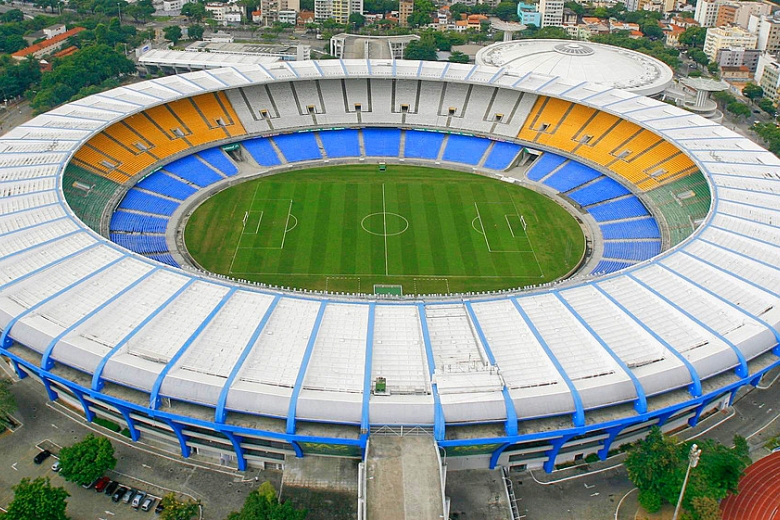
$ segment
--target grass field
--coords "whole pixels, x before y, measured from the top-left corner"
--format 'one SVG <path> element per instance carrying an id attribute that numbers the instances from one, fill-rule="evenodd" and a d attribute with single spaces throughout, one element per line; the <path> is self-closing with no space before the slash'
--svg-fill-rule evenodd
<path id="1" fill-rule="evenodd" d="M 584 248 L 584 237 L 575 219 L 554 202 L 530 190 L 492 179 L 455 171 L 411 166 L 388 165 L 386 173 L 378 173 L 376 164 L 309 169 L 256 179 L 230 188 L 211 197 L 194 212 L 184 231 L 189 252 L 204 269 L 238 278 L 283 286 L 340 292 L 360 292 L 377 293 L 434 294 L 505 289 L 537 284 L 561 277 L 580 261 Z"/>

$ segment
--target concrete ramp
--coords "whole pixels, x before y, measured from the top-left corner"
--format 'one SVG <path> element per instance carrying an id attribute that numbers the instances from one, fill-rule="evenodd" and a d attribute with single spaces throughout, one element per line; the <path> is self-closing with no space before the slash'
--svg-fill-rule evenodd
<path id="1" fill-rule="evenodd" d="M 433 439 L 427 436 L 414 437 L 372 436 L 369 443 L 368 459 L 366 461 L 366 503 L 367 520 L 439 520 L 444 518 L 441 474 L 435 445 Z"/>

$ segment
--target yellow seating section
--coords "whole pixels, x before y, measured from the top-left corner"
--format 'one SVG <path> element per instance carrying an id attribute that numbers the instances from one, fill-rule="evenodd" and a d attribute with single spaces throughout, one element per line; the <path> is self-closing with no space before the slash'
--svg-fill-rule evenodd
<path id="1" fill-rule="evenodd" d="M 635 124 L 621 119 L 617 116 L 562 100 L 541 96 L 536 101 L 518 135 L 519 139 L 548 146 L 554 149 L 571 153 L 605 167 L 633 183 L 643 190 L 652 189 L 667 181 L 681 177 L 697 170 L 692 161 L 675 147 L 654 133 Z"/>
<path id="2" fill-rule="evenodd" d="M 184 151 L 188 148 L 247 134 L 224 92 L 200 95 L 151 108 L 112 125 L 94 137 L 74 155 L 74 164 L 118 182 L 123 183 L 158 161 Z"/>

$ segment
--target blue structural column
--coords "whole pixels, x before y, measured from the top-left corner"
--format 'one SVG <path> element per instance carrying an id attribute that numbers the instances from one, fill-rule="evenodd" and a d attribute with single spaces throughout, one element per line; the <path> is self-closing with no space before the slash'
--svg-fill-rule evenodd
<path id="1" fill-rule="evenodd" d="M 59 342 L 63 338 L 72 331 L 84 323 L 109 305 L 117 300 L 144 280 L 160 269 L 160 267 L 154 267 L 145 273 L 140 277 L 96 307 L 65 329 L 51 340 L 45 349 L 41 359 L 41 368 L 47 371 L 53 369 L 53 363 L 51 359 L 51 355 L 55 347 Z"/>
<path id="2" fill-rule="evenodd" d="M 367 436 L 370 431 L 370 400 L 372 385 L 372 369 L 375 315 L 376 304 L 373 302 L 369 304 L 365 354 L 362 410 L 361 417 L 361 435 Z"/>
<path id="3" fill-rule="evenodd" d="M 196 329 L 188 338 L 168 362 L 156 379 L 150 392 L 150 408 L 154 410 L 158 408 L 160 403 L 160 392 L 164 379 L 190 346 L 205 329 L 222 308 L 230 299 L 236 291 L 238 287 L 233 287 L 225 294 L 219 302 Z"/>
<path id="4" fill-rule="evenodd" d="M 691 364 L 689 360 L 674 348 L 665 340 L 639 319 L 624 306 L 597 284 L 590 285 L 597 290 L 614 305 L 657 341 L 662 345 L 684 365 L 688 371 L 692 382 L 689 386 L 689 393 L 694 397 L 698 397 L 702 395 L 702 391 L 701 380 L 695 367 Z"/>
<path id="5" fill-rule="evenodd" d="M 502 395 L 504 400 L 506 411 L 505 431 L 508 436 L 515 436 L 518 432 L 518 418 L 515 407 L 507 386 L 504 384 L 502 390 Z M 497 366 L 496 361 L 483 330 L 477 318 L 472 306 L 471 302 L 464 302 L 465 306 L 481 342 L 484 348 L 489 361 L 492 366 Z"/>
<path id="6" fill-rule="evenodd" d="M 318 313 L 315 319 L 311 333 L 304 353 L 296 380 L 290 399 L 286 424 L 286 434 L 295 435 L 296 425 L 297 401 L 301 391 L 306 372 L 317 336 L 324 314 L 328 301 L 322 300 Z M 296 454 L 298 455 L 299 447 L 296 447 Z"/>
<path id="7" fill-rule="evenodd" d="M 191 448 L 187 444 L 187 440 L 186 436 L 184 432 L 184 426 L 177 423 L 167 418 L 162 418 L 163 422 L 164 422 L 172 429 L 180 444 L 181 453 L 183 458 L 188 458 L 191 453 Z"/>
<path id="8" fill-rule="evenodd" d="M 41 380 L 46 391 L 48 396 L 49 400 L 54 401 L 58 400 L 58 395 L 56 391 L 52 387 L 50 382 L 45 375 L 41 375 Z"/>
<path id="9" fill-rule="evenodd" d="M 511 297 L 510 299 L 532 333 L 551 361 L 568 388 L 574 404 L 573 421 L 574 426 L 581 427 L 585 425 L 584 409 L 581 397 L 573 382 L 569 377 L 556 357 L 528 315 L 518 302 L 516 297 Z"/>
<path id="10" fill-rule="evenodd" d="M 280 295 L 276 295 L 263 316 L 249 340 L 247 342 L 239 357 L 226 380 L 220 393 L 215 411 L 215 422 L 219 424 L 224 424 L 226 417 L 226 404 L 229 391 L 242 366 L 269 320 L 273 312 L 281 297 Z"/>
<path id="11" fill-rule="evenodd" d="M 426 353 L 429 374 L 434 402 L 434 437 L 436 441 L 444 440 L 446 431 L 446 423 L 443 409 L 438 392 L 437 384 L 434 379 L 435 369 L 435 360 L 433 355 L 425 308 L 424 304 L 420 303 L 418 306 L 418 312 Z"/>
<path id="12" fill-rule="evenodd" d="M 95 417 L 95 413 L 91 409 L 87 400 L 86 400 L 84 392 L 78 390 L 71 387 L 71 390 L 77 398 L 82 406 L 85 416 L 86 420 L 91 423 Z M 42 375 L 44 378 L 46 377 Z"/>
<path id="13" fill-rule="evenodd" d="M 124 419 L 131 436 L 131 440 L 138 441 L 140 437 L 140 432 L 137 428 L 135 422 L 131 415 L 131 411 L 127 407 L 116 404 L 113 405 L 117 408 L 122 415 Z"/>
<path id="14" fill-rule="evenodd" d="M 671 306 L 689 319 L 693 321 L 726 344 L 734 353 L 738 362 L 735 372 L 740 378 L 744 378 L 748 376 L 749 372 L 746 359 L 740 349 L 734 343 L 730 341 L 717 331 L 708 325 L 699 320 L 692 314 L 678 305 L 644 282 L 640 280 L 632 273 L 626 273 L 628 277 Z"/>
<path id="15" fill-rule="evenodd" d="M 548 458 L 543 465 L 545 472 L 552 473 L 555 468 L 555 462 L 564 444 L 574 437 L 574 434 L 567 434 L 562 437 L 552 440 L 551 445 L 551 449 L 547 451 Z"/>
<path id="16" fill-rule="evenodd" d="M 11 362 L 14 370 L 17 376 L 20 380 L 25 378 L 29 375 L 27 373 L 15 359 L 11 359 Z M 1 345 L 0 348 L 2 348 Z"/>
<path id="17" fill-rule="evenodd" d="M 505 443 L 494 451 L 491 455 L 489 463 L 489 469 L 495 469 L 498 463 L 498 460 L 503 452 L 510 446 L 513 445 L 510 443 Z"/>
<path id="18" fill-rule="evenodd" d="M 637 398 L 634 402 L 634 408 L 638 413 L 642 414 L 647 412 L 647 400 L 646 395 L 642 386 L 638 379 L 625 363 L 596 332 L 576 311 L 566 299 L 562 297 L 559 291 L 554 291 L 553 293 L 559 301 L 580 323 L 613 359 L 630 379 L 634 386 Z"/>
<path id="19" fill-rule="evenodd" d="M 606 429 L 608 437 L 603 441 L 603 445 L 601 449 L 597 452 L 599 459 L 603 461 L 608 457 L 608 453 L 611 446 L 617 436 L 626 426 L 622 424 Z"/>
<path id="20" fill-rule="evenodd" d="M 142 329 L 164 309 L 175 300 L 189 287 L 195 282 L 196 278 L 192 278 L 184 284 L 165 301 L 155 309 L 112 348 L 99 362 L 93 373 L 91 388 L 95 391 L 100 391 L 103 387 L 102 375 L 106 365 L 113 355 L 117 353 L 120 349 Z"/>
<path id="21" fill-rule="evenodd" d="M 230 441 L 233 446 L 237 459 L 237 465 L 239 471 L 246 471 L 247 467 L 247 463 L 244 450 L 241 444 L 241 437 L 228 430 L 222 430 L 221 433 L 225 435 Z"/>

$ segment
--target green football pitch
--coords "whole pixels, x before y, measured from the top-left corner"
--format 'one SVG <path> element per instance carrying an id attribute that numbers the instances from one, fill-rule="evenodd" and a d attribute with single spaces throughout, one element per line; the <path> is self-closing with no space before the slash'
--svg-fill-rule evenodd
<path id="1" fill-rule="evenodd" d="M 533 191 L 501 181 L 458 171 L 410 166 L 388 165 L 386 172 L 379 172 L 376 164 L 307 169 L 255 179 L 229 188 L 208 199 L 194 212 L 185 227 L 185 240 L 189 253 L 203 269 L 237 278 L 274 285 L 337 292 L 436 294 L 498 290 L 539 284 L 562 277 L 578 264 L 584 252 L 584 236 L 577 221 L 556 203 Z"/>

